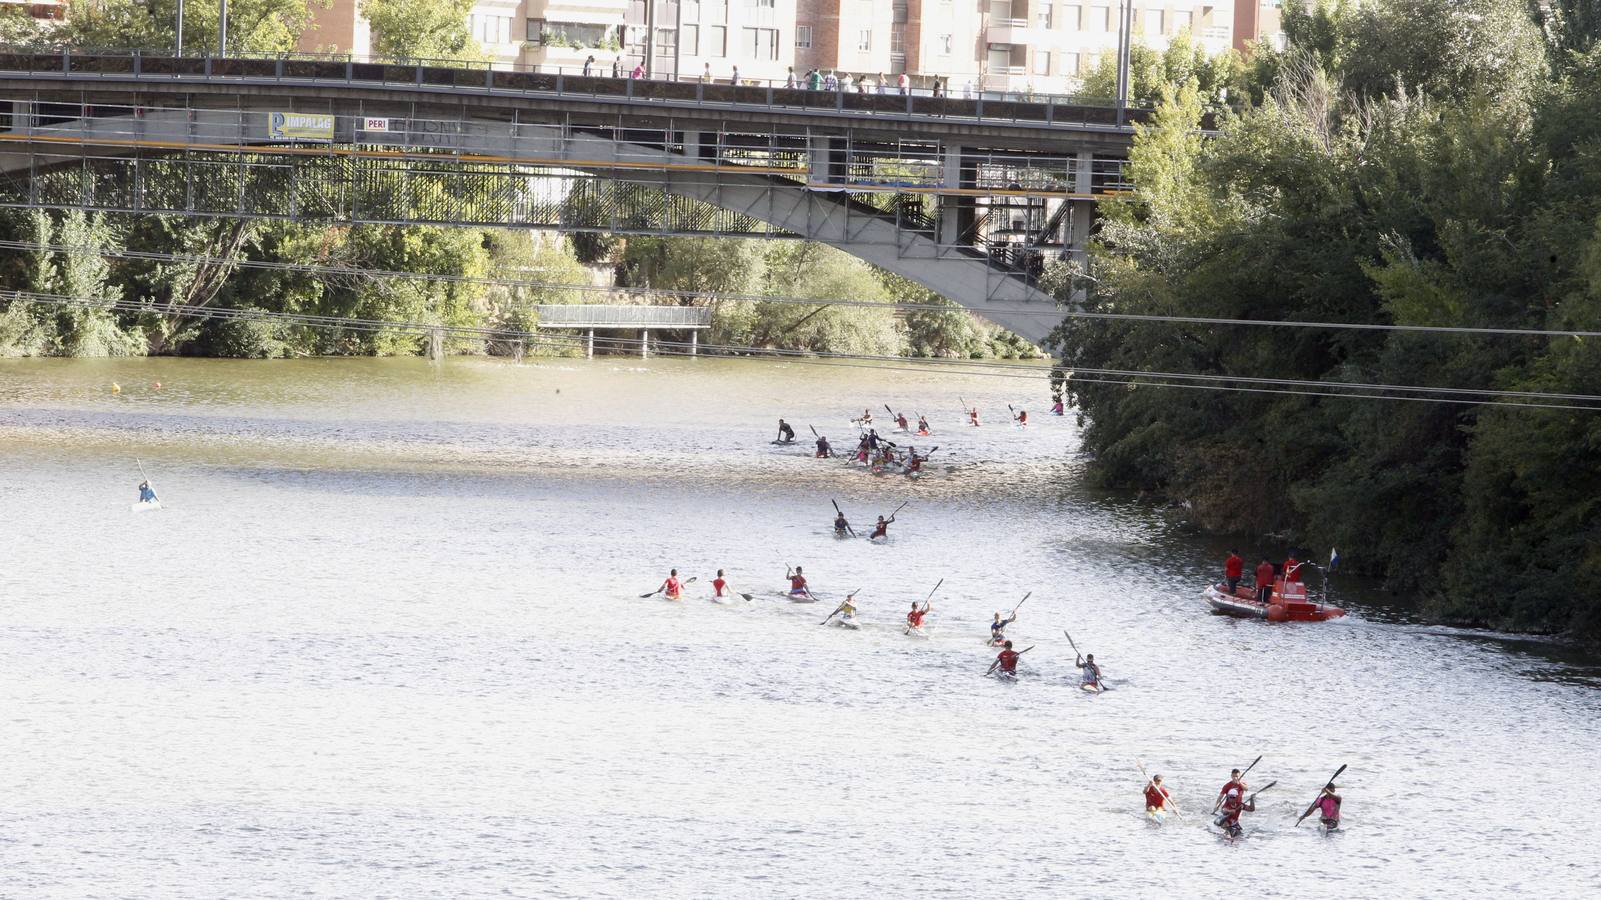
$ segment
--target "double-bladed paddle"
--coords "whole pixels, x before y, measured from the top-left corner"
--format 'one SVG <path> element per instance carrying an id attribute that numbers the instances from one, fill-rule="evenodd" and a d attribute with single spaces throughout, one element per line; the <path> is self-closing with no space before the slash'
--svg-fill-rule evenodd
<path id="1" fill-rule="evenodd" d="M 1296 828 L 1317 807 L 1322 798 L 1322 789 L 1312 803 L 1296 822 Z M 1324 790 L 1334 785 L 1335 781 L 1348 766 L 1343 763 L 1330 779 L 1326 783 Z"/>
<path id="2" fill-rule="evenodd" d="M 843 518 L 845 517 L 836 500 L 830 500 L 836 510 L 836 513 Z M 846 518 L 846 530 L 853 537 L 858 537 Z"/>
<path id="3" fill-rule="evenodd" d="M 841 602 L 834 611 L 819 624 L 825 625 L 844 608 L 847 603 L 860 591 L 860 588 L 847 594 L 846 600 Z"/>
<path id="4" fill-rule="evenodd" d="M 1142 761 L 1137 760 L 1137 766 L 1140 772 L 1145 776 L 1147 789 L 1154 785 L 1164 798 L 1164 808 L 1170 807 L 1182 822 L 1183 817 L 1182 813 L 1168 791 L 1159 785 L 1156 786 L 1154 781 L 1144 768 Z"/>

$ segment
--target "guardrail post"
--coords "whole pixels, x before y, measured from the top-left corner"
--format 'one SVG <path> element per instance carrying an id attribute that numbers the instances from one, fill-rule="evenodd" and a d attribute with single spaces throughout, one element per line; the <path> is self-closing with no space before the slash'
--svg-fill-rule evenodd
<path id="1" fill-rule="evenodd" d="M 766 87 L 766 102 L 768 107 L 771 108 L 774 106 L 774 89 L 771 83 L 769 82 Z"/>
<path id="2" fill-rule="evenodd" d="M 70 50 L 62 50 L 62 56 L 61 71 L 64 75 L 70 73 Z"/>
<path id="3" fill-rule="evenodd" d="M 493 88 L 493 70 L 492 66 L 485 69 L 485 82 L 484 86 L 487 91 Z M 558 76 L 558 93 L 560 89 L 560 79 Z"/>
<path id="4" fill-rule="evenodd" d="M 976 108 L 975 117 L 979 119 L 983 119 L 983 97 L 981 93 L 976 100 Z"/>
<path id="5" fill-rule="evenodd" d="M 1053 98 L 1048 98 L 1046 103 L 1047 107 L 1046 114 L 1046 124 L 1050 125 L 1054 124 L 1054 111 L 1055 103 Z"/>
<path id="6" fill-rule="evenodd" d="M 703 104 L 704 100 L 704 90 L 705 84 L 697 82 L 696 87 L 695 99 L 697 104 Z"/>
<path id="7" fill-rule="evenodd" d="M 142 53 L 136 52 L 133 55 L 133 74 L 137 76 L 142 74 Z"/>
<path id="8" fill-rule="evenodd" d="M 836 90 L 836 111 L 843 112 L 843 98 L 844 94 L 843 90 Z"/>
<path id="9" fill-rule="evenodd" d="M 208 55 L 204 57 L 203 75 L 208 78 L 212 76 L 212 57 Z"/>
<path id="10" fill-rule="evenodd" d="M 635 79 L 630 75 L 626 81 L 625 97 L 628 99 L 633 99 L 633 90 Z"/>
<path id="11" fill-rule="evenodd" d="M 423 65 L 419 62 L 414 68 L 414 84 L 420 87 L 423 83 Z"/>
<path id="12" fill-rule="evenodd" d="M 282 80 L 285 76 L 285 66 L 286 60 L 282 57 L 275 59 L 275 80 Z"/>

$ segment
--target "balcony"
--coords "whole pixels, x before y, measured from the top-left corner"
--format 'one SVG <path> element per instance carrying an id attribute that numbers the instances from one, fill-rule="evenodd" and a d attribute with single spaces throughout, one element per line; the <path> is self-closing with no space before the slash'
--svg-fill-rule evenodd
<path id="1" fill-rule="evenodd" d="M 1030 24 L 1027 19 L 991 17 L 988 22 L 985 33 L 986 42 L 992 44 L 1031 44 Z"/>

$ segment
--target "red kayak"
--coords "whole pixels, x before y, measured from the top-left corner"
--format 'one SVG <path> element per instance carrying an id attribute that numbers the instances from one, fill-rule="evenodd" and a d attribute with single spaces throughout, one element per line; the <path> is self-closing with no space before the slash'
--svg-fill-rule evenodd
<path id="1" fill-rule="evenodd" d="M 1231 595 L 1223 584 L 1210 585 L 1204 593 L 1214 611 L 1233 616 L 1264 619 L 1275 622 L 1294 621 L 1302 622 L 1325 621 L 1345 616 L 1346 612 L 1343 608 L 1316 603 L 1307 598 L 1306 586 L 1299 582 L 1285 582 L 1278 578 L 1274 583 L 1270 603 L 1263 603 L 1257 600 L 1255 590 L 1240 585 Z"/>

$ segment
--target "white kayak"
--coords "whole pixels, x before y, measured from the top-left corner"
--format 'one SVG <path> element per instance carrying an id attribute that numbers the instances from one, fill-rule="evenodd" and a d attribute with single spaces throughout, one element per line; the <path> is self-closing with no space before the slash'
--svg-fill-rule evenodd
<path id="1" fill-rule="evenodd" d="M 135 502 L 130 506 L 131 511 L 136 513 L 141 512 L 159 510 L 163 508 L 159 500 L 144 502 Z"/>
<path id="2" fill-rule="evenodd" d="M 904 633 L 908 636 L 925 639 L 929 636 L 924 627 L 920 626 L 907 626 Z"/>
<path id="3" fill-rule="evenodd" d="M 862 627 L 855 615 L 843 615 L 832 620 L 832 624 L 836 626 L 852 630 L 858 630 Z"/>

